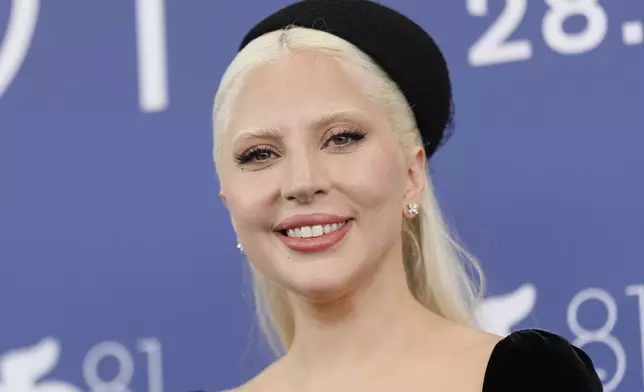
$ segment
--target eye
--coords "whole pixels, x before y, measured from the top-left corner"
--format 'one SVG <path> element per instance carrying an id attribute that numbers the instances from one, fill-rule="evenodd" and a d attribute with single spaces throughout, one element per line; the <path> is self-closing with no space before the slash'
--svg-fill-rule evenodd
<path id="1" fill-rule="evenodd" d="M 272 158 L 279 156 L 277 152 L 272 148 L 268 146 L 257 146 L 247 150 L 241 154 L 235 154 L 235 159 L 237 163 L 241 165 L 248 164 L 260 164 L 265 162 Z"/>
<path id="2" fill-rule="evenodd" d="M 337 131 L 328 138 L 323 147 L 330 147 L 343 148 L 355 143 L 363 139 L 366 135 L 365 133 L 357 130 L 351 129 L 346 129 Z"/>

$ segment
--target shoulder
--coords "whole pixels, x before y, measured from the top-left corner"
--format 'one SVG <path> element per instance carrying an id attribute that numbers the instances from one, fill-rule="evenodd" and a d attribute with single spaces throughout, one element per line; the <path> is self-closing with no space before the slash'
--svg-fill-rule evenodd
<path id="1" fill-rule="evenodd" d="M 520 390 L 525 392 L 530 391 L 561 390 L 583 392 L 596 392 L 603 391 L 602 384 L 595 370 L 592 360 L 585 352 L 557 334 L 538 329 L 526 329 L 514 332 L 497 343 L 493 350 L 489 360 L 486 372 L 483 392 Z"/>
<path id="2" fill-rule="evenodd" d="M 284 371 L 283 366 L 284 356 L 271 363 L 251 378 L 241 384 L 230 389 L 217 391 L 220 392 L 256 392 L 280 390 L 280 387 L 284 378 Z M 194 391 L 197 392 L 205 392 L 203 391 Z"/>

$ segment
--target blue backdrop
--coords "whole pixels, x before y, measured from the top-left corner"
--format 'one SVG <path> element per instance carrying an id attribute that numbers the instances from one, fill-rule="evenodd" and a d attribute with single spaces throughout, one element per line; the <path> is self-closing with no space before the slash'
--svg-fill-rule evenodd
<path id="1" fill-rule="evenodd" d="M 195 389 L 217 390 L 236 385 L 257 372 L 270 358 L 253 325 L 242 260 L 218 190 L 211 158 L 211 104 L 219 79 L 247 28 L 288 1 L 281 0 L 193 1 L 167 0 L 91 1 L 79 0 L 0 0 L 0 392 L 35 392 L 49 386 L 48 392 L 104 391 L 171 392 Z M 487 329 L 503 334 L 517 328 L 538 327 L 558 332 L 584 348 L 594 359 L 607 391 L 644 391 L 644 258 L 644 153 L 644 0 L 506 0 L 384 0 L 427 28 L 443 48 L 451 68 L 455 85 L 456 134 L 434 159 L 432 171 L 445 213 L 467 246 L 480 258 L 489 278 L 490 297 L 479 313 Z"/>

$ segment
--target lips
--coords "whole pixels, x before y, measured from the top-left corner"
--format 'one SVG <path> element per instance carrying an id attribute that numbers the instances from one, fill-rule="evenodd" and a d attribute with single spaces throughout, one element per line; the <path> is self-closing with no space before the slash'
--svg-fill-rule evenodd
<path id="1" fill-rule="evenodd" d="M 286 230 L 282 230 L 281 233 L 289 237 L 304 238 L 318 237 L 335 231 L 341 228 L 348 221 L 342 221 L 344 222 L 321 225 L 307 226 L 292 228 Z"/>
<path id="2" fill-rule="evenodd" d="M 285 219 L 273 229 L 277 231 L 299 228 L 306 226 L 313 227 L 311 226 L 322 225 L 336 224 L 347 221 L 350 217 L 319 213 L 303 215 L 295 215 Z"/>
<path id="3" fill-rule="evenodd" d="M 274 229 L 278 237 L 286 246 L 292 250 L 300 252 L 315 252 L 327 250 L 340 242 L 350 230 L 353 222 L 352 218 L 334 215 L 322 214 L 311 214 L 309 215 L 298 215 L 287 218 L 283 221 Z"/>

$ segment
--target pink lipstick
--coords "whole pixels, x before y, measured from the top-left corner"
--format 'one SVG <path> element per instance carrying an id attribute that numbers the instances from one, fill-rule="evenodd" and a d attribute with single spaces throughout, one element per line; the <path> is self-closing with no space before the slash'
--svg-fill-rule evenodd
<path id="1" fill-rule="evenodd" d="M 288 218 L 281 222 L 274 230 L 279 239 L 289 248 L 295 251 L 302 252 L 316 252 L 323 251 L 332 247 L 341 241 L 351 228 L 353 220 L 351 218 L 334 215 L 324 214 L 312 214 L 308 215 L 296 215 Z"/>

